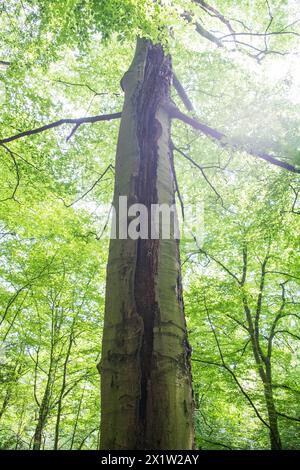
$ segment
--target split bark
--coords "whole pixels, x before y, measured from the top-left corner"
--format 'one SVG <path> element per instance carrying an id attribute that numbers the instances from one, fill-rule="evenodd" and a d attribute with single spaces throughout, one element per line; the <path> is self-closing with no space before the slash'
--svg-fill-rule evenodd
<path id="1" fill-rule="evenodd" d="M 101 449 L 192 449 L 194 440 L 193 425 L 193 406 L 190 361 L 190 348 L 188 344 L 182 296 L 178 241 L 174 239 L 121 239 L 121 234 L 117 232 L 117 239 L 111 239 L 107 272 L 106 303 L 101 363 L 99 367 L 101 374 Z M 128 196 L 128 206 L 136 202 L 145 204 L 148 209 L 154 203 L 171 205 L 175 202 L 174 189 L 174 177 L 171 164 L 170 118 L 164 104 L 170 99 L 172 69 L 170 57 L 164 54 L 162 47 L 143 39 L 138 39 L 135 55 L 132 64 L 121 82 L 125 93 L 116 159 L 116 172 L 114 204 L 118 221 L 119 213 L 118 201 L 120 196 Z"/>

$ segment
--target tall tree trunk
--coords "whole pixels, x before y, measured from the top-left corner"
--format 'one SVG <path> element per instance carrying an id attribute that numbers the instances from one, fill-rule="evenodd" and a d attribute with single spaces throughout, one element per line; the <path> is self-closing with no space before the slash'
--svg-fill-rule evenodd
<path id="1" fill-rule="evenodd" d="M 189 348 L 183 309 L 178 241 L 174 239 L 122 239 L 122 233 L 117 229 L 117 238 L 111 240 L 107 272 L 106 303 L 101 364 L 99 368 L 101 375 L 101 449 L 191 449 L 193 445 L 193 406 Z M 138 38 L 134 59 L 122 82 L 125 95 L 116 159 L 116 172 L 114 204 L 118 221 L 119 217 L 119 196 L 128 196 L 128 206 L 134 203 L 142 203 L 148 208 L 154 203 L 171 205 L 175 202 L 174 189 L 174 176 L 172 172 L 170 137 L 170 119 L 163 106 L 170 98 L 170 88 L 172 73 L 170 57 L 165 55 L 161 46 Z M 127 227 L 131 219 L 126 217 Z"/>

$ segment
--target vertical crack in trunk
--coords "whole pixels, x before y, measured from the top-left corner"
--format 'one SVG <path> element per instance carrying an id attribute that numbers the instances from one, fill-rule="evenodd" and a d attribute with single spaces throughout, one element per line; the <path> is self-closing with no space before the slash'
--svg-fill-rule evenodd
<path id="1" fill-rule="evenodd" d="M 170 57 L 165 55 L 162 47 L 144 39 L 138 39 L 133 62 L 121 81 L 125 96 L 117 148 L 114 199 L 117 221 L 120 214 L 128 227 L 131 222 L 120 205 L 119 196 L 127 196 L 128 206 L 135 203 L 143 204 L 148 210 L 148 237 L 136 239 L 120 236 L 120 230 L 115 240 L 111 238 L 107 271 L 105 313 L 100 370 L 101 374 L 101 449 L 191 449 L 193 445 L 193 406 L 189 355 L 181 292 L 180 267 L 177 241 L 171 238 L 151 239 L 151 204 L 166 204 L 169 208 L 174 202 L 174 181 L 172 170 L 170 148 L 170 118 L 165 109 L 165 102 L 169 100 L 172 70 Z"/>
<path id="2" fill-rule="evenodd" d="M 138 202 L 145 205 L 148 210 L 148 239 L 138 239 L 134 290 L 137 313 L 141 316 L 144 327 L 144 331 L 140 353 L 141 392 L 139 406 L 139 425 L 140 429 L 139 444 L 140 448 L 148 448 L 148 439 L 147 424 L 151 421 L 146 417 L 151 415 L 151 400 L 149 399 L 151 386 L 151 373 L 153 365 L 153 330 L 159 314 L 159 309 L 156 297 L 156 290 L 159 250 L 159 240 L 151 238 L 151 204 L 158 204 L 157 185 L 158 147 L 158 140 L 162 131 L 160 122 L 156 118 L 156 114 L 162 103 L 169 99 L 169 93 L 171 77 L 171 63 L 170 58 L 165 56 L 161 46 L 153 46 L 149 42 L 144 74 L 144 79 L 139 91 L 137 99 L 137 135 L 140 152 L 140 161 L 136 183 L 136 193 Z"/>

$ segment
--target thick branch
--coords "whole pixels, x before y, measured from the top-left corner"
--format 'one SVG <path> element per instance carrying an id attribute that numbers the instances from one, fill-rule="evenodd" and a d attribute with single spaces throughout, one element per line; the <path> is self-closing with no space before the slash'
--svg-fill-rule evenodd
<path id="1" fill-rule="evenodd" d="M 204 28 L 202 26 L 198 21 L 194 21 L 193 19 L 193 15 L 189 12 L 185 12 L 182 16 L 183 16 L 183 18 L 187 20 L 188 23 L 194 23 L 197 33 L 201 35 L 203 37 L 207 39 L 211 42 L 215 44 L 219 47 L 224 47 L 221 41 L 215 36 L 210 32 Z"/>
<path id="2" fill-rule="evenodd" d="M 0 140 L 1 145 L 27 136 L 34 135 L 65 124 L 72 124 L 79 125 L 89 123 L 93 123 L 101 121 L 108 121 L 121 118 L 121 111 L 116 113 L 88 117 L 76 118 L 68 118 L 62 119 L 40 127 L 22 132 L 10 137 Z"/>
<path id="3" fill-rule="evenodd" d="M 256 415 L 261 422 L 269 429 L 271 429 L 269 425 L 260 414 L 254 403 L 251 398 L 248 394 L 244 389 L 233 371 L 226 365 L 212 361 L 201 360 L 201 359 L 196 358 L 192 358 L 192 361 L 215 366 L 222 368 L 224 368 L 232 377 L 234 381 L 238 387 L 253 409 Z"/>
<path id="4" fill-rule="evenodd" d="M 225 134 L 221 132 L 202 123 L 195 118 L 193 118 L 181 112 L 173 103 L 168 103 L 170 104 L 166 104 L 166 108 L 172 118 L 177 119 L 182 121 L 216 141 L 224 148 L 231 148 L 235 151 L 241 151 L 246 152 L 250 155 L 264 160 L 274 165 L 295 173 L 300 174 L 300 170 L 294 166 L 288 163 L 282 161 L 270 155 L 263 152 L 260 152 L 250 148 L 244 148 L 230 140 Z"/>
<path id="5" fill-rule="evenodd" d="M 193 105 L 188 96 L 184 88 L 181 83 L 178 79 L 176 75 L 173 72 L 173 85 L 176 90 L 177 93 L 180 98 L 188 111 L 194 111 L 194 109 Z"/>
<path id="6" fill-rule="evenodd" d="M 269 31 L 274 19 L 268 0 L 266 0 L 269 18 L 268 24 L 264 32 L 251 32 L 247 26 L 242 22 L 238 20 L 228 19 L 215 8 L 203 0 L 193 0 L 204 12 L 217 19 L 227 27 L 229 33 L 220 37 L 213 36 L 211 32 L 204 29 L 200 24 L 195 21 L 194 22 L 196 26 L 196 31 L 205 38 L 215 43 L 220 47 L 224 47 L 224 42 L 230 42 L 226 39 L 232 37 L 232 42 L 234 42 L 236 46 L 236 50 L 239 50 L 239 45 L 253 49 L 258 53 L 254 54 L 245 51 L 247 55 L 255 59 L 260 63 L 268 54 L 276 54 L 285 55 L 288 53 L 269 49 L 267 40 L 269 36 L 280 35 L 291 35 L 300 36 L 298 32 L 286 30 L 298 21 L 286 26 L 278 31 Z M 254 47 L 252 44 L 237 40 L 237 36 L 245 36 L 250 38 L 255 37 L 262 38 L 264 41 L 263 49 Z M 232 26 L 230 20 L 239 22 L 248 31 L 236 32 Z M 192 13 L 186 13 L 185 18 L 192 23 Z"/>
<path id="7" fill-rule="evenodd" d="M 203 0 L 194 0 L 195 3 L 199 4 L 204 11 L 212 16 L 213 16 L 219 19 L 222 23 L 226 25 L 231 34 L 234 36 L 235 32 L 232 27 L 230 21 L 226 18 L 216 9 Z"/>

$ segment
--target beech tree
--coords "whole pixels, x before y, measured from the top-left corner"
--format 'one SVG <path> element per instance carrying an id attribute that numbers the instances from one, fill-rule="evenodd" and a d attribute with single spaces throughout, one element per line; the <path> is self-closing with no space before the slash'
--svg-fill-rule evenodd
<path id="1" fill-rule="evenodd" d="M 271 67 L 279 56 L 284 60 L 298 53 L 299 23 L 291 20 L 297 7 L 284 1 L 242 2 L 166 1 L 75 0 L 64 4 L 54 1 L 9 2 L 3 6 L 3 28 L 7 32 L 2 63 L 6 91 L 17 119 L 12 119 L 8 105 L 0 138 L 4 166 L 3 205 L 8 209 L 3 217 L 3 235 L 11 251 L 6 262 L 19 256 L 16 246 L 32 230 L 35 237 L 48 243 L 53 256 L 43 253 L 44 266 L 37 258 L 22 280 L 18 268 L 12 276 L 13 293 L 4 289 L 3 313 L 4 339 L 21 336 L 19 314 L 27 315 L 24 306 L 29 298 L 28 312 L 37 311 L 38 321 L 33 330 L 28 323 L 23 343 L 34 366 L 34 392 L 37 420 L 28 448 L 39 449 L 50 446 L 60 448 L 63 407 L 73 390 L 78 386 L 75 398 L 80 405 L 75 415 L 70 448 L 74 446 L 85 390 L 95 386 L 95 376 L 72 365 L 72 354 L 83 355 L 87 343 L 94 351 L 101 378 L 101 436 L 95 435 L 97 449 L 190 449 L 206 440 L 217 447 L 220 442 L 203 436 L 200 440 L 194 417 L 201 413 L 201 382 L 193 400 L 191 366 L 191 349 L 183 302 L 182 265 L 189 279 L 195 262 L 193 298 L 203 310 L 211 342 L 202 339 L 200 350 L 191 332 L 196 372 L 195 385 L 204 366 L 220 368 L 233 380 L 241 397 L 267 432 L 272 449 L 282 449 L 278 417 L 298 423 L 298 416 L 279 411 L 274 394 L 277 384 L 273 379 L 273 347 L 277 336 L 283 334 L 298 342 L 299 336 L 289 328 L 297 328 L 297 289 L 295 285 L 288 301 L 286 285 L 289 280 L 300 281 L 293 268 L 280 269 L 285 256 L 275 263 L 274 273 L 282 276 L 277 310 L 264 312 L 264 299 L 273 295 L 271 287 L 266 288 L 272 254 L 283 220 L 292 231 L 284 240 L 296 251 L 298 203 L 299 145 L 297 134 L 299 117 L 293 104 L 286 102 L 286 89 L 274 97 L 276 87 L 255 79 L 255 72 L 270 60 Z M 102 190 L 105 180 L 111 185 L 114 180 L 113 204 L 118 221 L 120 216 L 119 197 L 126 197 L 129 205 L 141 202 L 149 211 L 152 204 L 174 205 L 176 199 L 183 213 L 188 200 L 195 205 L 198 199 L 193 181 L 201 188 L 202 199 L 211 210 L 208 239 L 201 247 L 192 233 L 191 242 L 182 242 L 183 257 L 173 231 L 170 238 L 125 238 L 117 225 L 117 237 L 109 241 L 101 359 L 99 363 L 100 334 L 89 342 L 82 325 L 96 306 L 89 286 L 99 289 L 89 270 L 102 275 L 105 255 L 101 254 L 101 270 L 96 252 L 109 223 L 107 215 L 96 214 L 95 201 L 88 199 L 96 188 L 99 202 L 111 201 L 111 189 Z M 257 406 L 227 358 L 210 310 L 221 306 L 226 323 L 229 318 L 243 329 L 233 341 L 239 343 L 248 334 L 242 351 L 255 371 L 253 376 L 258 390 L 264 390 Z M 237 73 L 241 84 L 235 97 L 236 119 L 226 96 L 229 86 L 223 82 L 221 94 L 204 86 L 204 112 L 196 99 L 202 86 L 198 70 L 208 71 L 207 82 L 219 80 L 221 72 L 231 82 Z M 275 181 L 280 190 L 279 195 L 265 194 L 268 210 L 257 201 L 250 218 L 252 194 L 262 191 L 257 173 L 270 191 Z M 30 96 L 41 79 L 66 91 L 58 102 L 50 95 Z M 74 89 L 84 90 L 77 109 L 83 109 L 90 94 L 88 109 L 76 117 L 57 116 L 72 103 Z M 257 257 L 263 248 L 257 292 L 246 291 L 258 267 L 248 257 L 255 236 Z M 9 405 L 12 384 L 18 380 L 23 370 L 14 366 L 3 400 L 3 413 Z M 209 269 L 200 283 L 196 278 L 202 270 L 202 259 L 215 264 L 216 271 Z M 98 421 L 77 444 L 81 449 L 99 429 Z M 66 228 L 54 229 L 47 220 L 39 227 L 44 212 L 58 224 L 65 219 Z M 226 255 L 220 258 L 209 250 L 213 235 Z M 209 113 L 209 97 L 219 99 L 215 124 Z M 42 440 L 51 418 L 55 424 L 51 443 Z M 237 178 L 239 182 L 226 201 L 219 189 L 234 184 Z M 54 200 L 55 216 L 41 204 L 50 197 Z M 291 317 L 296 323 L 280 330 L 277 323 Z M 21 210 L 21 221 L 15 208 L 10 216 L 8 211 L 20 202 L 28 205 Z M 46 294 L 42 282 L 45 275 L 54 284 Z M 42 330 L 49 328 L 49 345 L 43 346 Z M 88 320 L 90 328 L 102 326 L 102 318 Z M 38 214 L 34 223 L 26 221 L 32 208 Z M 232 247 L 222 229 L 222 220 L 226 221 Z M 236 230 L 230 214 L 237 215 L 241 230 Z M 230 313 L 235 307 L 243 310 L 243 319 Z M 230 279 L 230 285 L 218 275 L 219 267 Z M 21 99 L 15 87 L 18 81 L 24 85 Z M 95 152 L 99 142 L 103 153 L 100 161 Z M 106 50 L 106 55 L 98 71 L 98 59 Z M 251 104 L 254 83 L 258 96 Z M 244 127 L 234 123 L 247 117 Z M 57 129 L 59 143 L 55 138 L 50 129 Z M 218 220 L 218 233 L 214 233 L 213 222 Z M 132 217 L 126 216 L 125 227 L 130 225 Z M 153 221 L 149 216 L 148 229 L 150 234 Z M 280 108 L 283 114 L 271 122 Z M 198 173 L 186 176 L 191 167 Z M 76 347 L 77 335 L 81 343 L 84 348 Z M 261 119 L 269 112 L 265 127 Z M 39 373 L 46 375 L 39 386 Z M 100 91 L 99 84 L 107 86 L 107 91 Z M 108 246 L 105 240 L 101 245 L 104 252 Z M 110 159 L 116 147 L 115 163 Z M 240 201 L 247 201 L 248 213 Z M 243 68 L 242 61 L 247 61 L 248 71 Z M 100 123 L 98 130 L 88 125 Z M 75 76 L 67 72 L 69 64 Z M 219 282 L 224 293 L 219 294 Z"/>

